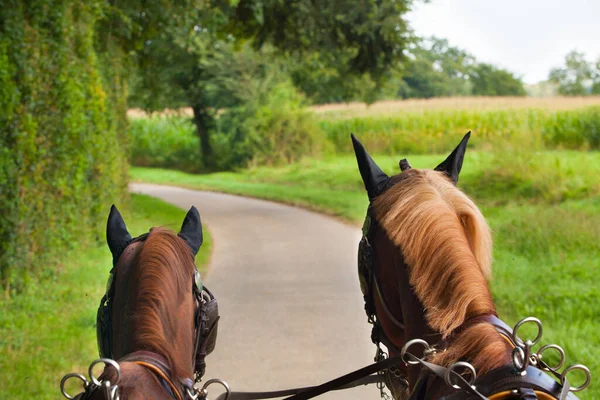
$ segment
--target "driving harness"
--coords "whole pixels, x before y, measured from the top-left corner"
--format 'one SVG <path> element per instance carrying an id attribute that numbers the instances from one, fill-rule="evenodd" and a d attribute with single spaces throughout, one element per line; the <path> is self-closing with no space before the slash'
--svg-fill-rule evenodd
<path id="1" fill-rule="evenodd" d="M 429 363 L 422 358 L 416 357 L 406 350 L 416 341 L 426 348 L 425 355 L 437 348 L 443 348 L 447 343 L 441 340 L 441 335 L 427 335 L 427 341 L 418 339 L 408 342 L 401 350 L 388 338 L 376 315 L 375 300 L 376 295 L 389 321 L 404 330 L 404 323 L 393 316 L 381 290 L 381 285 L 375 271 L 375 261 L 374 252 L 371 244 L 377 223 L 372 214 L 372 206 L 369 205 L 362 229 L 362 235 L 358 250 L 358 275 L 365 305 L 365 310 L 369 323 L 373 324 L 371 338 L 377 349 L 376 361 L 391 360 L 400 357 L 405 364 L 421 364 L 421 374 L 409 398 L 411 400 L 423 400 L 427 398 L 426 393 L 433 383 L 440 383 L 436 378 L 443 378 L 448 385 L 460 390 L 451 392 L 438 400 L 488 399 L 497 400 L 510 398 L 529 400 L 578 399 L 570 391 L 582 390 L 589 382 L 589 370 L 582 365 L 570 366 L 586 371 L 586 383 L 578 388 L 571 388 L 564 374 L 559 374 L 556 368 L 550 367 L 541 360 L 542 347 L 537 354 L 523 354 L 522 360 L 531 356 L 536 357 L 536 366 L 526 365 L 519 370 L 512 366 L 505 366 L 491 371 L 483 376 L 468 382 L 451 367 L 447 368 Z M 516 336 L 516 332 L 494 315 L 478 316 L 469 321 L 469 325 L 478 322 L 486 322 L 492 324 L 500 334 L 510 341 L 514 349 L 521 353 L 524 343 Z M 379 373 L 385 376 L 383 380 L 388 387 L 395 381 L 408 389 L 408 381 L 394 365 Z M 379 347 L 381 343 L 402 356 L 389 358 L 387 354 Z M 562 381 L 562 386 L 544 372 L 551 373 Z M 383 391 L 383 385 L 378 385 L 384 399 L 387 395 Z M 549 345 L 548 348 L 561 349 L 555 345 Z M 522 320 L 529 322 L 537 318 Z"/>
<path id="2" fill-rule="evenodd" d="M 195 381 L 199 382 L 206 371 L 205 357 L 215 349 L 219 316 L 217 300 L 209 289 L 203 285 L 199 272 L 195 269 L 193 283 L 191 288 L 196 304 L 194 320 L 195 324 L 195 344 L 193 357 Z M 116 282 L 116 269 L 120 258 L 125 249 L 132 244 L 145 241 L 149 234 L 149 232 L 122 244 L 122 250 L 113 257 L 113 267 L 110 272 L 105 295 L 101 299 L 97 314 L 97 338 L 100 357 L 112 359 L 113 338 L 112 327 L 112 306 Z M 145 363 L 158 365 L 158 368 L 164 372 L 166 364 L 155 357 L 152 361 L 150 355 L 145 355 L 144 360 L 137 360 Z M 134 361 L 128 355 L 127 360 Z"/>

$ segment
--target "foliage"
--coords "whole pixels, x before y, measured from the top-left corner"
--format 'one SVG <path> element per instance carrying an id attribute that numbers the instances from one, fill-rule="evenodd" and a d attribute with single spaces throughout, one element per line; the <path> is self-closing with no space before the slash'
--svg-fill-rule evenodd
<path id="1" fill-rule="evenodd" d="M 199 141 L 192 122 L 187 118 L 174 116 L 170 117 L 153 116 L 148 118 L 138 118 L 130 120 L 130 133 L 131 137 L 130 156 L 130 161 L 133 165 L 170 168 L 191 172 L 200 172 L 203 165 L 199 151 Z"/>
<path id="2" fill-rule="evenodd" d="M 509 72 L 484 63 L 477 63 L 474 57 L 465 51 L 450 45 L 447 40 L 434 37 L 417 39 L 409 49 L 409 60 L 401 76 L 401 80 L 398 84 L 398 95 L 403 98 L 426 98 L 446 96 L 463 96 L 467 95 L 488 96 L 524 96 L 525 92 L 522 81 Z"/>
<path id="3" fill-rule="evenodd" d="M 86 374 L 89 364 L 99 356 L 96 341 L 95 318 L 99 300 L 104 293 L 109 270 L 112 264 L 110 252 L 105 243 L 97 246 L 87 247 L 77 243 L 72 254 L 60 256 L 61 273 L 39 276 L 32 280 L 19 296 L 11 298 L 0 298 L 0 377 L 2 383 L 0 398 L 30 398 L 54 400 L 60 398 L 59 385 L 61 376 L 71 372 L 80 372 Z M 163 225 L 172 230 L 178 230 L 185 215 L 184 210 L 154 198 L 133 194 L 129 208 L 123 207 L 123 203 L 117 204 L 132 235 L 136 236 L 148 231 L 149 227 Z M 211 249 L 211 237 L 205 226 L 203 246 L 196 257 L 196 263 L 203 276 Z M 69 393 L 76 393 L 81 390 L 80 381 L 78 385 L 71 383 Z M 108 207 L 104 211 L 104 220 L 108 214 Z"/>
<path id="4" fill-rule="evenodd" d="M 433 37 L 431 38 L 418 38 L 409 50 L 410 56 L 409 61 L 402 75 L 402 80 L 399 86 L 398 95 L 403 98 L 425 98 L 445 96 L 467 95 L 471 92 L 467 77 L 469 68 L 474 64 L 474 58 L 463 50 L 450 46 L 447 40 Z"/>
<path id="5" fill-rule="evenodd" d="M 572 51 L 566 55 L 564 68 L 555 68 L 551 70 L 549 77 L 550 81 L 558 85 L 558 91 L 561 95 L 578 96 L 589 95 L 588 86 L 594 76 L 594 72 L 592 67 L 585 59 L 584 54 L 576 51 Z M 597 72 L 600 74 L 600 67 Z"/>
<path id="6" fill-rule="evenodd" d="M 302 108 L 302 98 L 290 82 L 283 81 L 266 90 L 262 93 L 258 93 L 254 100 L 248 102 L 242 106 L 229 109 L 218 118 L 217 125 L 218 134 L 213 135 L 213 144 L 215 151 L 217 162 L 216 166 L 223 170 L 242 166 L 246 166 L 250 163 L 258 165 L 288 163 L 298 160 L 305 156 L 314 156 L 320 153 L 324 145 L 324 140 L 319 128 L 311 114 Z"/>
<path id="7" fill-rule="evenodd" d="M 585 108 L 552 112 L 548 110 L 536 109 L 470 111 L 471 110 L 425 110 L 421 112 L 405 113 L 394 116 L 361 117 L 342 119 L 330 119 L 323 115 L 320 120 L 321 127 L 338 153 L 348 153 L 352 151 L 351 145 L 347 139 L 350 132 L 354 132 L 371 151 L 392 154 L 408 152 L 415 153 L 436 153 L 453 146 L 456 132 L 466 132 L 471 130 L 477 133 L 473 138 L 471 146 L 481 149 L 488 149 L 494 147 L 518 149 L 523 148 L 535 149 L 544 148 L 598 149 L 600 144 L 597 136 L 600 129 L 600 107 L 594 106 Z"/>
<path id="8" fill-rule="evenodd" d="M 493 66 L 489 64 L 481 63 L 473 67 L 469 73 L 469 79 L 472 85 L 472 94 L 483 96 L 525 96 L 526 92 L 520 79 L 518 79 L 510 72 Z"/>
<path id="9" fill-rule="evenodd" d="M 215 119 L 219 108 L 241 107 L 246 99 L 238 96 L 239 83 L 230 87 L 226 83 L 236 78 L 235 71 L 243 71 L 246 60 L 253 66 L 261 64 L 252 60 L 245 42 L 250 40 L 255 51 L 270 44 L 278 57 L 284 56 L 296 59 L 306 54 L 325 53 L 341 57 L 334 67 L 340 67 L 346 73 L 357 75 L 368 73 L 375 79 L 383 79 L 387 70 L 392 63 L 403 58 L 403 50 L 407 40 L 407 24 L 401 16 L 407 12 L 410 1 L 373 1 L 359 2 L 344 0 L 320 4 L 307 0 L 297 0 L 285 2 L 244 0 L 233 2 L 200 3 L 190 0 L 194 6 L 184 9 L 163 24 L 163 29 L 152 31 L 137 56 L 139 67 L 135 83 L 135 104 L 149 110 L 159 110 L 165 107 L 179 107 L 184 103 L 192 108 L 205 164 L 210 165 L 218 160 L 213 155 L 211 134 L 215 131 Z M 172 9 L 166 9 L 165 14 L 169 15 Z M 256 80 L 256 73 L 249 73 Z"/>
<path id="10" fill-rule="evenodd" d="M 0 278 L 7 287 L 22 288 L 30 278 L 29 272 L 50 273 L 49 263 L 79 242 L 84 243 L 101 236 L 107 199 L 122 201 L 126 194 L 127 166 L 123 147 L 127 141 L 122 137 L 125 120 L 123 103 L 112 99 L 124 98 L 124 88 L 117 83 L 123 80 L 119 70 L 102 66 L 95 50 L 95 25 L 104 15 L 101 1 L 87 2 L 44 0 L 35 2 L 12 0 L 0 10 L 0 159 L 0 244 Z M 116 63 L 122 53 L 113 53 L 107 56 Z"/>

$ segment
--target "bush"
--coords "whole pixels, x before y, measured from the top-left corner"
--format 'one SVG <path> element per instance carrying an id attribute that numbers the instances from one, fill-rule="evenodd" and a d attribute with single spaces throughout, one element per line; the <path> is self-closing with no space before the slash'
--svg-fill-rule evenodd
<path id="1" fill-rule="evenodd" d="M 294 162 L 306 156 L 318 156 L 327 146 L 326 141 L 312 115 L 302 105 L 303 99 L 290 82 L 285 81 L 276 85 L 263 96 L 257 96 L 255 101 L 225 111 L 217 120 L 217 132 L 213 137 L 213 147 L 216 157 L 217 166 L 221 169 L 228 169 L 253 165 L 269 165 Z"/>
<path id="2" fill-rule="evenodd" d="M 138 166 L 171 168 L 189 172 L 199 172 L 202 168 L 202 164 L 199 139 L 196 134 L 195 126 L 189 118 L 172 116 L 168 117 L 155 116 L 147 118 L 137 118 L 130 121 L 130 133 L 131 137 L 130 158 L 132 164 Z"/>
<path id="3" fill-rule="evenodd" d="M 101 3 L 50 0 L 33 2 L 14 0 L 0 10 L 0 198 L 0 279 L 8 288 L 26 283 L 30 273 L 55 273 L 53 262 L 76 242 L 86 242 L 103 237 L 107 208 L 110 202 L 121 202 L 126 196 L 127 170 L 122 133 L 125 112 L 123 105 L 110 99 L 123 97 L 123 93 L 116 92 L 118 77 L 115 73 L 104 74 L 94 49 L 94 23 L 102 17 Z M 113 54 L 113 63 L 118 56 Z"/>

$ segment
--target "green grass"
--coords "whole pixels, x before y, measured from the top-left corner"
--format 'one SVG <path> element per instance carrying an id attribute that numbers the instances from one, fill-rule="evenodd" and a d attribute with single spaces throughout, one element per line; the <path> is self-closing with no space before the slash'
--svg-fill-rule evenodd
<path id="1" fill-rule="evenodd" d="M 98 357 L 95 333 L 96 310 L 104 292 L 109 270 L 112 266 L 110 252 L 105 244 L 89 249 L 77 249 L 65 257 L 59 269 L 51 275 L 30 283 L 24 292 L 13 298 L 0 300 L 0 399 L 17 398 L 55 399 L 61 398 L 59 384 L 63 375 L 70 372 L 80 372 L 86 374 L 89 364 Z M 147 232 L 151 226 L 164 226 L 175 231 L 179 230 L 186 211 L 156 199 L 140 195 L 132 195 L 131 211 L 121 210 L 132 237 Z M 203 247 L 195 260 L 200 269 L 207 263 L 211 247 L 210 234 L 205 230 Z"/>
<path id="2" fill-rule="evenodd" d="M 565 151 L 494 153 L 468 151 L 458 185 L 477 202 L 492 227 L 495 239 L 493 294 L 501 316 L 511 325 L 530 314 L 540 318 L 544 324 L 543 343 L 557 343 L 566 350 L 569 363 L 581 362 L 589 366 L 594 377 L 600 376 L 600 363 L 598 349 L 600 345 L 600 269 L 600 153 Z M 353 156 L 341 156 L 322 160 L 308 160 L 282 167 L 260 167 L 233 173 L 194 175 L 161 169 L 131 168 L 132 180 L 243 194 L 298 205 L 335 215 L 358 224 L 364 218 L 367 200 Z M 409 160 L 415 168 L 432 168 L 445 158 L 439 155 L 410 155 Z M 388 173 L 399 173 L 398 157 L 376 156 L 376 161 Z M 600 385 L 592 383 L 591 388 L 579 395 L 583 399 L 600 399 Z"/>

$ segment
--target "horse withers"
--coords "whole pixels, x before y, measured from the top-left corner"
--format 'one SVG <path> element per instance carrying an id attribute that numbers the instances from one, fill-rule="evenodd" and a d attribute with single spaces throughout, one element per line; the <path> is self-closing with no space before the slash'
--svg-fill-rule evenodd
<path id="1" fill-rule="evenodd" d="M 84 381 L 85 391 L 75 397 L 79 399 L 184 399 L 197 398 L 200 392 L 193 385 L 200 380 L 205 370 L 205 358 L 215 347 L 218 320 L 218 310 L 215 298 L 202 284 L 194 259 L 202 244 L 202 226 L 199 213 L 195 207 L 191 208 L 184 219 L 180 232 L 176 234 L 164 228 L 153 228 L 147 233 L 132 239 L 117 208 L 113 205 L 110 211 L 107 224 L 107 240 L 113 259 L 113 264 L 106 293 L 98 309 L 97 326 L 98 343 L 101 358 L 89 368 L 90 382 L 80 374 L 68 374 L 63 381 L 62 386 L 69 375 L 74 376 Z M 106 364 L 103 372 L 97 379 L 93 375 L 93 366 L 97 362 Z"/>
<path id="2" fill-rule="evenodd" d="M 590 381 L 589 370 L 581 365 L 572 366 L 559 373 L 565 353 L 556 345 L 543 346 L 535 354 L 531 348 L 541 339 L 542 323 L 533 317 L 522 321 L 538 324 L 539 334 L 534 340 L 522 341 L 517 335 L 519 324 L 513 330 L 498 318 L 487 281 L 491 276 L 492 242 L 490 230 L 482 214 L 472 200 L 456 187 L 470 135 L 470 131 L 451 154 L 433 170 L 413 169 L 405 158 L 399 162 L 401 173 L 390 177 L 380 169 L 355 136 L 351 136 L 361 176 L 370 200 L 359 249 L 359 277 L 365 301 L 365 310 L 373 326 L 372 339 L 378 348 L 378 360 L 388 356 L 380 346 L 385 345 L 391 357 L 402 357 L 403 363 L 386 371 L 386 383 L 395 398 L 427 399 L 514 398 L 534 399 L 575 398 L 570 392 L 583 389 Z M 586 374 L 586 382 L 578 388 L 570 388 L 566 376 L 569 372 L 578 369 Z M 561 354 L 561 363 L 552 367 L 542 361 L 541 353 L 551 349 Z M 558 377 L 557 382 L 541 370 Z"/>

